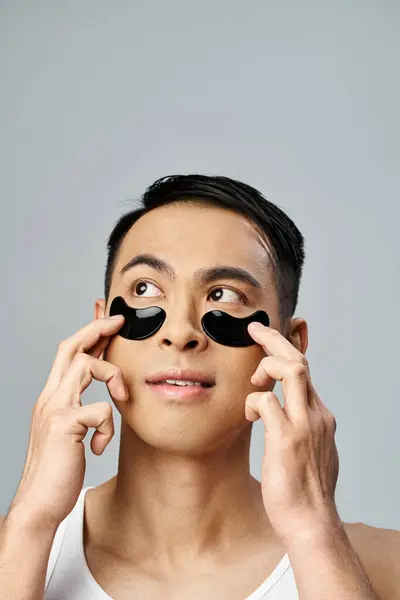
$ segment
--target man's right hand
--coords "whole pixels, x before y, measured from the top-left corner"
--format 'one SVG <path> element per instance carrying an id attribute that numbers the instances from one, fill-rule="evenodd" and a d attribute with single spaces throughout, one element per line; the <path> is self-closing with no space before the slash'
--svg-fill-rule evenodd
<path id="1" fill-rule="evenodd" d="M 82 406 L 80 396 L 94 379 L 105 382 L 111 397 L 119 401 L 127 400 L 129 395 L 120 368 L 102 359 L 103 353 L 110 341 L 124 323 L 123 314 L 115 318 L 108 317 L 96 319 L 60 343 L 57 354 L 44 389 L 33 408 L 27 457 L 20 483 L 8 512 L 16 515 L 23 521 L 39 529 L 48 527 L 54 530 L 71 511 L 76 503 L 83 485 L 86 466 L 84 439 L 89 427 L 96 428 L 90 443 L 92 453 L 101 455 L 115 433 L 111 403 L 105 401 Z"/>

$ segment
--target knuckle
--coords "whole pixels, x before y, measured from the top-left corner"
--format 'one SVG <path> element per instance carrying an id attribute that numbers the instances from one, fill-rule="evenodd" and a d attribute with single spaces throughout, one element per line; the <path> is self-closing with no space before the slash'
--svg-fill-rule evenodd
<path id="1" fill-rule="evenodd" d="M 82 352 L 79 352 L 74 356 L 73 361 L 75 365 L 81 368 L 87 369 L 91 357 L 87 354 Z"/>
<path id="2" fill-rule="evenodd" d="M 112 415 L 112 408 L 110 404 L 109 403 L 105 403 L 104 412 L 107 418 L 110 418 Z"/>
<path id="3" fill-rule="evenodd" d="M 123 377 L 123 372 L 121 367 L 114 365 L 113 364 L 113 369 L 115 373 L 116 377 L 121 378 Z"/>
<path id="4" fill-rule="evenodd" d="M 43 401 L 42 403 L 39 399 L 33 406 L 31 410 L 31 417 L 35 419 L 40 415 L 43 410 Z"/>
<path id="5" fill-rule="evenodd" d="M 272 395 L 271 397 L 272 392 L 268 391 L 266 392 L 262 392 L 260 396 L 256 399 L 255 405 L 260 409 L 264 410 L 268 410 L 270 402 L 272 398 Z"/>
<path id="6" fill-rule="evenodd" d="M 292 374 L 294 377 L 303 378 L 307 376 L 307 370 L 305 366 L 302 362 L 297 362 L 292 364 Z"/>
<path id="7" fill-rule="evenodd" d="M 64 338 L 66 339 L 61 340 L 58 345 L 58 352 L 62 353 L 62 352 L 66 351 L 69 346 L 69 338 Z"/>
<path id="8" fill-rule="evenodd" d="M 337 421 L 335 417 L 332 413 L 330 413 L 328 419 L 328 423 L 330 426 L 330 427 L 334 434 L 335 433 L 337 429 Z"/>
<path id="9" fill-rule="evenodd" d="M 112 416 L 112 407 L 109 402 L 104 401 L 99 403 L 99 407 L 104 415 L 105 419 L 109 420 Z"/>

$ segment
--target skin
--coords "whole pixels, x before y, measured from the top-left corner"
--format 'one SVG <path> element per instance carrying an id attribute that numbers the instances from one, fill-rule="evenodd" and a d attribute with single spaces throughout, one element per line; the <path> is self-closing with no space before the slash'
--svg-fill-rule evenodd
<path id="1" fill-rule="evenodd" d="M 268 355 L 279 355 L 309 368 L 305 358 L 308 342 L 307 321 L 294 317 L 281 325 L 278 314 L 278 302 L 267 245 L 251 223 L 236 213 L 215 207 L 204 208 L 177 204 L 156 209 L 144 216 L 131 228 L 122 245 L 114 271 L 108 303 L 99 298 L 95 305 L 95 318 L 107 316 L 112 299 L 120 294 L 134 307 L 156 305 L 165 308 L 169 319 L 152 338 L 134 343 L 115 335 L 104 353 L 104 358 L 121 368 L 129 394 L 128 402 L 114 402 L 122 417 L 118 472 L 115 477 L 87 494 L 86 556 L 91 569 L 98 582 L 111 594 L 123 593 L 112 587 L 116 569 L 128 564 L 132 584 L 143 596 L 161 593 L 166 580 L 174 598 L 208 595 L 223 581 L 218 597 L 243 598 L 257 588 L 291 547 L 284 530 L 285 510 L 280 522 L 277 507 L 283 498 L 272 493 L 266 453 L 261 484 L 250 475 L 248 462 L 252 421 L 261 417 L 266 427 L 279 431 L 278 406 L 272 412 L 264 392 L 273 392 L 277 380 L 281 380 L 286 397 L 288 386 L 287 366 Z M 362 524 L 342 524 L 334 508 L 333 496 L 337 477 L 337 455 L 331 451 L 329 463 L 321 467 L 327 481 L 328 501 L 315 522 L 327 532 L 339 525 L 357 549 L 372 581 L 384 599 L 397 597 L 392 593 L 400 578 L 391 557 L 400 555 L 398 532 L 369 527 Z M 217 379 L 210 401 L 197 406 L 184 406 L 160 401 L 144 383 L 147 375 L 172 366 L 203 369 Z M 212 342 L 200 328 L 201 315 L 216 307 L 238 316 L 246 316 L 259 309 L 267 310 L 271 326 L 253 338 L 259 343 L 249 348 L 231 348 Z M 235 280 L 219 280 L 200 288 L 192 275 L 196 270 L 222 264 L 242 267 L 262 283 L 258 290 Z M 153 254 L 167 262 L 176 273 L 173 281 L 147 265 L 138 266 L 121 276 L 119 272 L 132 257 L 142 253 Z M 385 571 L 382 566 L 382 537 L 390 557 Z M 309 506 L 300 521 L 305 532 L 311 521 Z M 151 282 L 142 295 L 138 294 L 137 282 Z M 328 442 L 333 449 L 334 419 L 332 415 Z M 247 306 L 240 303 L 236 291 L 247 296 Z M 210 296 L 210 291 L 222 288 L 222 296 Z M 305 374 L 299 371 L 293 374 L 297 382 Z M 204 582 L 204 572 L 208 573 L 209 589 Z M 303 408 L 308 400 L 303 393 Z M 329 556 L 324 563 L 334 564 Z M 322 540 L 322 529 L 316 530 Z M 325 546 L 333 546 L 328 538 Z M 357 571 L 355 577 L 365 577 Z"/>
<path id="2" fill-rule="evenodd" d="M 110 490 L 109 508 L 111 521 L 118 515 L 118 527 L 115 531 L 115 546 L 122 537 L 126 555 L 132 557 L 151 551 L 166 568 L 188 566 L 206 552 L 221 557 L 239 536 L 245 540 L 256 537 L 280 546 L 265 514 L 259 484 L 249 473 L 248 461 L 252 424 L 245 416 L 245 397 L 259 388 L 251 384 L 250 379 L 265 353 L 258 344 L 247 348 L 231 348 L 215 343 L 206 336 L 200 325 L 201 316 L 208 310 L 219 308 L 239 317 L 246 316 L 259 309 L 267 310 L 273 328 L 279 328 L 278 305 L 267 248 L 252 224 L 234 212 L 218 208 L 170 205 L 154 210 L 142 217 L 127 234 L 120 250 L 113 274 L 108 305 L 103 299 L 96 300 L 94 318 L 107 317 L 112 299 L 119 294 L 135 307 L 158 305 L 166 309 L 167 320 L 158 332 L 146 340 L 134 342 L 115 335 L 103 357 L 121 368 L 129 394 L 129 402 L 114 402 L 122 417 L 118 474 Z M 149 373 L 174 366 L 202 369 L 216 377 L 216 384 L 209 402 L 198 405 L 176 406 L 160 401 L 144 382 Z M 251 273 L 263 285 L 259 291 L 240 281 L 220 280 L 200 289 L 192 278 L 195 270 L 221 264 L 239 266 Z M 147 265 L 140 265 L 120 276 L 119 271 L 134 256 L 145 252 L 153 254 L 168 262 L 177 273 L 174 282 Z M 307 349 L 307 323 L 302 319 L 296 319 L 286 325 L 285 334 L 302 353 Z M 132 284 L 145 280 L 153 284 L 140 296 Z M 210 291 L 223 286 L 223 298 L 210 297 Z M 240 304 L 240 292 L 246 296 L 249 305 Z M 262 389 L 272 390 L 276 382 L 272 381 Z"/>
<path id="3" fill-rule="evenodd" d="M 246 219 L 228 210 L 187 205 L 172 205 L 152 211 L 135 224 L 124 240 L 113 276 L 109 303 L 99 298 L 95 304 L 95 321 L 87 326 L 93 333 L 112 326 L 101 318 L 107 315 L 113 296 L 123 295 L 131 306 L 162 305 L 169 318 L 156 336 L 136 343 L 115 335 L 102 341 L 89 354 L 106 360 L 75 360 L 59 386 L 59 398 L 68 403 L 74 386 L 74 401 L 86 426 L 78 426 L 83 437 L 87 427 L 99 427 L 91 441 L 92 451 L 103 449 L 109 405 L 105 402 L 81 407 L 76 391 L 78 371 L 88 386 L 92 377 L 104 382 L 122 418 L 121 443 L 117 475 L 86 494 L 83 536 L 85 559 L 95 580 L 112 598 L 131 598 L 133 591 L 144 600 L 160 596 L 177 599 L 214 597 L 241 600 L 251 594 L 273 570 L 287 551 L 301 599 L 340 598 L 344 600 L 398 600 L 400 587 L 400 532 L 340 521 L 333 499 L 338 469 L 334 417 L 315 391 L 305 356 L 307 345 L 307 323 L 302 319 L 290 319 L 282 327 L 278 319 L 278 304 L 265 242 Z M 149 374 L 170 367 L 199 368 L 216 378 L 216 386 L 205 402 L 196 404 L 161 401 L 144 382 Z M 215 307 L 243 317 L 260 308 L 268 311 L 272 326 L 249 332 L 258 344 L 248 348 L 231 348 L 214 343 L 200 329 L 201 315 Z M 260 290 L 232 279 L 217 279 L 207 286 L 196 284 L 195 271 L 224 264 L 243 268 L 259 280 Z M 261 418 L 266 431 L 261 483 L 249 474 L 251 422 Z M 175 273 L 173 281 L 147 264 L 121 276 L 121 268 L 133 257 L 145 251 L 166 260 Z M 57 355 L 43 398 L 59 385 L 60 371 L 69 365 L 64 353 L 72 351 L 70 339 Z M 75 334 L 75 351 L 84 356 L 88 334 L 86 329 Z M 284 403 L 282 408 L 272 390 L 277 380 L 282 381 Z M 135 295 L 135 282 L 148 281 L 144 296 Z M 117 392 L 123 379 L 128 390 L 125 400 Z M 247 296 L 247 305 L 241 304 L 234 290 Z"/>

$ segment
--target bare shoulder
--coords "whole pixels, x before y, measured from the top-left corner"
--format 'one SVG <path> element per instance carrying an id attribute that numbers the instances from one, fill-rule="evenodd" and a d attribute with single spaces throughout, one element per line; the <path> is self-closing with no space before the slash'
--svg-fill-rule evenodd
<path id="1" fill-rule="evenodd" d="M 5 516 L 0 515 L 0 527 L 1 527 L 5 518 Z"/>
<path id="2" fill-rule="evenodd" d="M 364 523 L 344 523 L 345 529 L 348 536 L 358 553 L 358 550 L 368 559 L 380 558 L 380 561 L 387 560 L 394 563 L 400 567 L 400 531 L 392 529 L 388 529 L 371 526 Z"/>
<path id="3" fill-rule="evenodd" d="M 376 590 L 381 596 L 382 600 L 400 600 L 400 531 L 392 529 L 388 529 L 371 526 L 364 523 L 344 523 L 345 530 L 352 545 L 359 557 L 372 583 Z"/>

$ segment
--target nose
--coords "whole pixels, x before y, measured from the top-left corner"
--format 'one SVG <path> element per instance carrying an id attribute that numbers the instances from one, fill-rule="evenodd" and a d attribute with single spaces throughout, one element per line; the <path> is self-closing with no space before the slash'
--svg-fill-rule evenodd
<path id="1" fill-rule="evenodd" d="M 167 316 L 165 321 L 158 333 L 158 343 L 161 348 L 173 347 L 180 351 L 195 350 L 198 352 L 202 351 L 208 346 L 208 339 L 201 326 L 201 320 L 197 314 L 195 307 L 188 304 L 184 306 L 181 301 L 180 303 L 176 303 L 167 310 Z"/>

